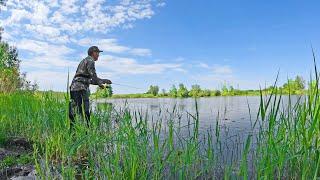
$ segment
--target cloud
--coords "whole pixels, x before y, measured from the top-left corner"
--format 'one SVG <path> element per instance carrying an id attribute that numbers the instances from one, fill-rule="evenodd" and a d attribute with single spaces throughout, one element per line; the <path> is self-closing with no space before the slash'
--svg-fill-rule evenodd
<path id="1" fill-rule="evenodd" d="M 45 90 L 53 90 L 62 91 L 60 90 L 66 91 L 67 87 L 67 80 L 68 74 L 63 72 L 59 72 L 47 70 L 39 70 L 41 71 L 36 71 L 28 72 L 26 77 L 34 82 L 36 82 L 40 85 L 40 89 Z"/>
<path id="2" fill-rule="evenodd" d="M 102 69 L 104 69 L 107 71 L 112 72 L 118 74 L 158 74 L 172 70 L 173 71 L 183 71 L 182 66 L 181 64 L 165 63 L 158 63 L 142 64 L 140 63 L 136 60 L 132 58 L 126 58 L 108 55 L 105 55 L 100 58 L 102 59 L 97 62 L 97 66 L 102 67 L 106 67 Z"/>
<path id="3" fill-rule="evenodd" d="M 215 65 L 214 64 L 213 69 L 214 74 L 221 74 L 223 75 L 228 74 L 232 74 L 233 71 L 232 70 L 229 66 L 225 65 L 221 66 L 222 65 Z"/>
<path id="4" fill-rule="evenodd" d="M 132 49 L 130 50 L 130 54 L 136 55 L 139 56 L 151 56 L 151 50 L 149 49 L 137 48 Z"/>
<path id="5" fill-rule="evenodd" d="M 17 46 L 19 53 L 19 57 L 22 61 L 21 66 L 22 71 L 28 70 L 28 78 L 39 82 L 41 89 L 56 89 L 54 85 L 64 83 L 66 77 L 60 75 L 69 67 L 74 70 L 79 62 L 80 54 L 83 59 L 86 55 L 85 49 L 92 45 L 96 45 L 108 53 L 115 54 L 118 56 L 106 56 L 106 59 L 110 60 L 107 67 L 102 70 L 109 70 L 113 74 L 155 74 L 165 72 L 169 70 L 176 71 L 183 71 L 181 64 L 161 63 L 141 63 L 135 57 L 149 57 L 153 55 L 150 49 L 142 47 L 132 47 L 119 43 L 117 39 L 109 37 L 110 32 L 117 28 L 129 29 L 134 27 L 134 23 L 138 20 L 149 19 L 155 14 L 153 9 L 159 6 L 156 1 L 150 0 L 122 0 L 118 2 L 103 0 L 43 0 L 45 1 L 33 0 L 24 1 L 16 0 L 7 0 L 6 6 L 1 8 L 0 20 L 0 24 L 4 29 L 3 38 L 11 44 Z"/>
<path id="6" fill-rule="evenodd" d="M 35 55 L 30 59 L 25 58 L 22 62 L 21 65 L 26 68 L 30 68 L 31 67 L 47 69 L 51 68 L 63 68 L 73 66 L 71 67 L 76 66 L 76 62 L 66 60 L 65 57 L 69 54 L 73 52 L 73 49 L 67 47 L 63 45 L 56 45 L 50 44 L 46 42 L 34 40 L 24 39 L 23 39 L 17 44 L 17 48 L 20 50 L 24 50 L 33 54 Z"/>
<path id="7" fill-rule="evenodd" d="M 205 84 L 213 84 L 217 85 L 222 84 L 226 82 L 231 84 L 237 82 L 232 68 L 228 65 L 221 65 L 217 64 L 211 65 L 205 64 L 207 63 L 200 62 L 197 66 L 201 68 L 206 69 L 206 71 L 202 71 L 202 72 L 196 75 L 192 75 L 192 79 L 197 81 L 198 82 L 202 82 Z"/>
<path id="8" fill-rule="evenodd" d="M 152 54 L 151 50 L 150 49 L 142 48 L 132 48 L 127 46 L 119 45 L 117 39 L 96 39 L 84 38 L 79 40 L 79 45 L 86 47 L 88 47 L 92 45 L 97 45 L 99 48 L 100 49 L 104 51 L 118 54 L 122 54 L 125 53 L 129 55 L 140 56 L 151 56 Z"/>
<path id="9" fill-rule="evenodd" d="M 206 69 L 210 69 L 209 65 L 208 65 L 205 63 L 199 63 L 199 65 L 198 66 Z"/>
<path id="10" fill-rule="evenodd" d="M 223 65 L 215 64 L 211 66 L 205 63 L 201 62 L 196 66 L 206 69 L 207 69 L 212 72 L 212 73 L 221 75 L 232 74 L 233 72 L 232 68 L 231 67 L 227 65 Z"/>
<path id="11" fill-rule="evenodd" d="M 5 28 L 9 28 L 18 27 L 22 30 L 24 34 L 28 34 L 31 36 L 37 35 L 44 38 L 40 40 L 46 40 L 55 43 L 55 39 L 45 38 L 49 35 L 53 36 L 66 35 L 70 36 L 81 35 L 88 32 L 92 32 L 106 34 L 117 27 L 132 27 L 134 21 L 142 19 L 150 19 L 154 14 L 153 7 L 156 7 L 156 3 L 151 0 L 123 1 L 112 4 L 106 0 L 88 0 L 84 1 L 78 0 L 50 0 L 42 1 L 30 0 L 26 1 L 14 0 L 8 0 L 6 8 L 2 9 L 3 13 L 0 17 L 2 21 L 1 25 Z"/>
<path id="12" fill-rule="evenodd" d="M 164 2 L 159 2 L 157 5 L 157 7 L 162 7 L 166 6 L 166 3 Z"/>

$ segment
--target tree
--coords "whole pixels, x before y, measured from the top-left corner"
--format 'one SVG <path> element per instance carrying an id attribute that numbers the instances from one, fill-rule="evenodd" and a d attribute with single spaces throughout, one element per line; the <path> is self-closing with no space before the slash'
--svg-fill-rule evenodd
<path id="1" fill-rule="evenodd" d="M 301 76 L 296 76 L 295 80 L 291 79 L 288 79 L 287 83 L 284 83 L 282 87 L 282 89 L 284 92 L 285 93 L 300 94 L 304 90 L 305 86 L 305 82 Z"/>
<path id="2" fill-rule="evenodd" d="M 201 97 L 209 97 L 211 95 L 211 91 L 208 89 L 204 89 L 203 91 L 202 89 L 199 95 Z"/>
<path id="3" fill-rule="evenodd" d="M 149 88 L 149 91 L 148 89 L 147 94 L 152 94 L 153 96 L 157 96 L 159 92 L 159 88 L 160 87 L 151 85 Z"/>
<path id="4" fill-rule="evenodd" d="M 194 97 L 199 97 L 201 92 L 201 89 L 199 85 L 192 85 L 191 90 L 189 92 L 189 96 Z"/>
<path id="5" fill-rule="evenodd" d="M 295 81 L 296 86 L 297 90 L 301 90 L 305 89 L 305 80 L 300 76 L 296 76 Z"/>
<path id="6" fill-rule="evenodd" d="M 172 85 L 171 89 L 169 91 L 169 95 L 172 97 L 177 97 L 177 87 L 176 89 L 175 85 Z"/>
<path id="7" fill-rule="evenodd" d="M 160 96 L 161 94 L 162 98 L 163 96 L 167 96 L 166 90 L 164 89 L 162 89 L 161 92 Z"/>
<path id="8" fill-rule="evenodd" d="M 11 92 L 21 87 L 22 84 L 21 81 L 19 69 L 20 60 L 18 58 L 18 54 L 16 48 L 8 45 L 8 43 L 0 41 L 0 92 Z"/>
<path id="9" fill-rule="evenodd" d="M 220 90 L 216 90 L 215 92 L 214 90 L 214 96 L 221 96 L 221 91 Z"/>
<path id="10" fill-rule="evenodd" d="M 221 95 L 226 96 L 224 95 L 228 95 L 228 91 L 229 92 L 227 87 L 226 84 L 224 84 L 221 90 Z"/>
<path id="11" fill-rule="evenodd" d="M 182 84 L 179 84 L 179 88 L 177 92 L 177 97 L 188 97 L 188 91 L 186 87 L 185 88 L 184 84 L 180 83 Z"/>

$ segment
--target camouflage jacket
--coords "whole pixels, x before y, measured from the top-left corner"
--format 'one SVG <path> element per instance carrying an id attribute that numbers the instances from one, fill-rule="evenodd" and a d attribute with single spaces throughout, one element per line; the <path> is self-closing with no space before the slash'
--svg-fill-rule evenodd
<path id="1" fill-rule="evenodd" d="M 96 72 L 95 67 L 95 63 L 94 59 L 90 56 L 89 56 L 82 60 L 78 66 L 76 73 L 73 79 L 70 87 L 70 91 L 89 90 L 89 84 L 98 85 L 102 85 L 100 84 L 106 83 L 107 79 L 102 79 L 98 78 Z"/>

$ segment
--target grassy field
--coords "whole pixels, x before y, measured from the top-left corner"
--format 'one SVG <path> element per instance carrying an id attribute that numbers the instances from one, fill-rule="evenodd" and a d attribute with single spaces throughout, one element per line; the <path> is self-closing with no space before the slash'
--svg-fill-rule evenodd
<path id="1" fill-rule="evenodd" d="M 102 179 L 185 179 L 208 178 L 212 177 L 230 179 L 238 178 L 249 179 L 253 178 L 264 179 L 315 179 L 320 176 L 319 170 L 320 160 L 320 116 L 319 118 L 320 104 L 318 88 L 309 87 L 308 93 L 293 105 L 289 99 L 289 103 L 284 109 L 281 105 L 282 95 L 275 90 L 268 96 L 261 95 L 260 108 L 252 127 L 252 134 L 245 136 L 243 141 L 237 141 L 233 146 L 229 147 L 227 156 L 223 153 L 226 149 L 226 139 L 221 137 L 221 128 L 217 120 L 214 127 L 208 128 L 207 132 L 199 132 L 199 114 L 189 114 L 189 125 L 180 124 L 177 112 L 173 108 L 169 119 L 156 121 L 148 125 L 151 120 L 143 116 L 141 112 L 133 112 L 124 107 L 119 112 L 107 105 L 96 109 L 92 116 L 89 130 L 82 119 L 78 117 L 75 131 L 69 133 L 68 106 L 68 95 L 62 98 L 53 94 L 52 92 L 36 94 L 24 93 L 0 94 L 0 142 L 4 142 L 13 137 L 26 137 L 33 145 L 33 152 L 31 156 L 39 177 L 49 179 L 62 177 L 68 179 L 79 177 L 90 179 L 94 177 Z M 187 136 L 180 132 L 187 131 Z M 317 75 L 315 81 L 319 82 Z"/>

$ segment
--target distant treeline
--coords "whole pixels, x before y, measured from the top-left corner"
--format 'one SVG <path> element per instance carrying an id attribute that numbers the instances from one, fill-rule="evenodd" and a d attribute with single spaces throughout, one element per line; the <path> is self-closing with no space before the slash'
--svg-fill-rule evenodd
<path id="1" fill-rule="evenodd" d="M 216 89 L 203 89 L 198 85 L 192 85 L 189 91 L 186 86 L 182 83 L 177 86 L 173 85 L 169 90 L 164 89 L 160 90 L 159 86 L 155 85 L 151 85 L 146 93 L 136 94 L 118 94 L 114 95 L 111 87 L 107 89 L 102 89 L 98 88 L 96 93 L 93 95 L 96 97 L 101 97 L 124 98 L 142 98 L 165 97 L 179 98 L 198 97 L 202 97 L 225 96 L 237 96 L 246 95 L 251 96 L 260 94 L 261 90 L 263 94 L 269 94 L 273 91 L 277 93 L 286 94 L 301 94 L 305 93 L 305 86 L 306 84 L 304 79 L 300 76 L 297 76 L 293 79 L 288 79 L 288 81 L 281 86 L 275 86 L 277 87 L 272 86 L 259 90 L 243 90 L 234 88 L 232 85 L 225 85 L 220 89 L 214 90 Z"/>

